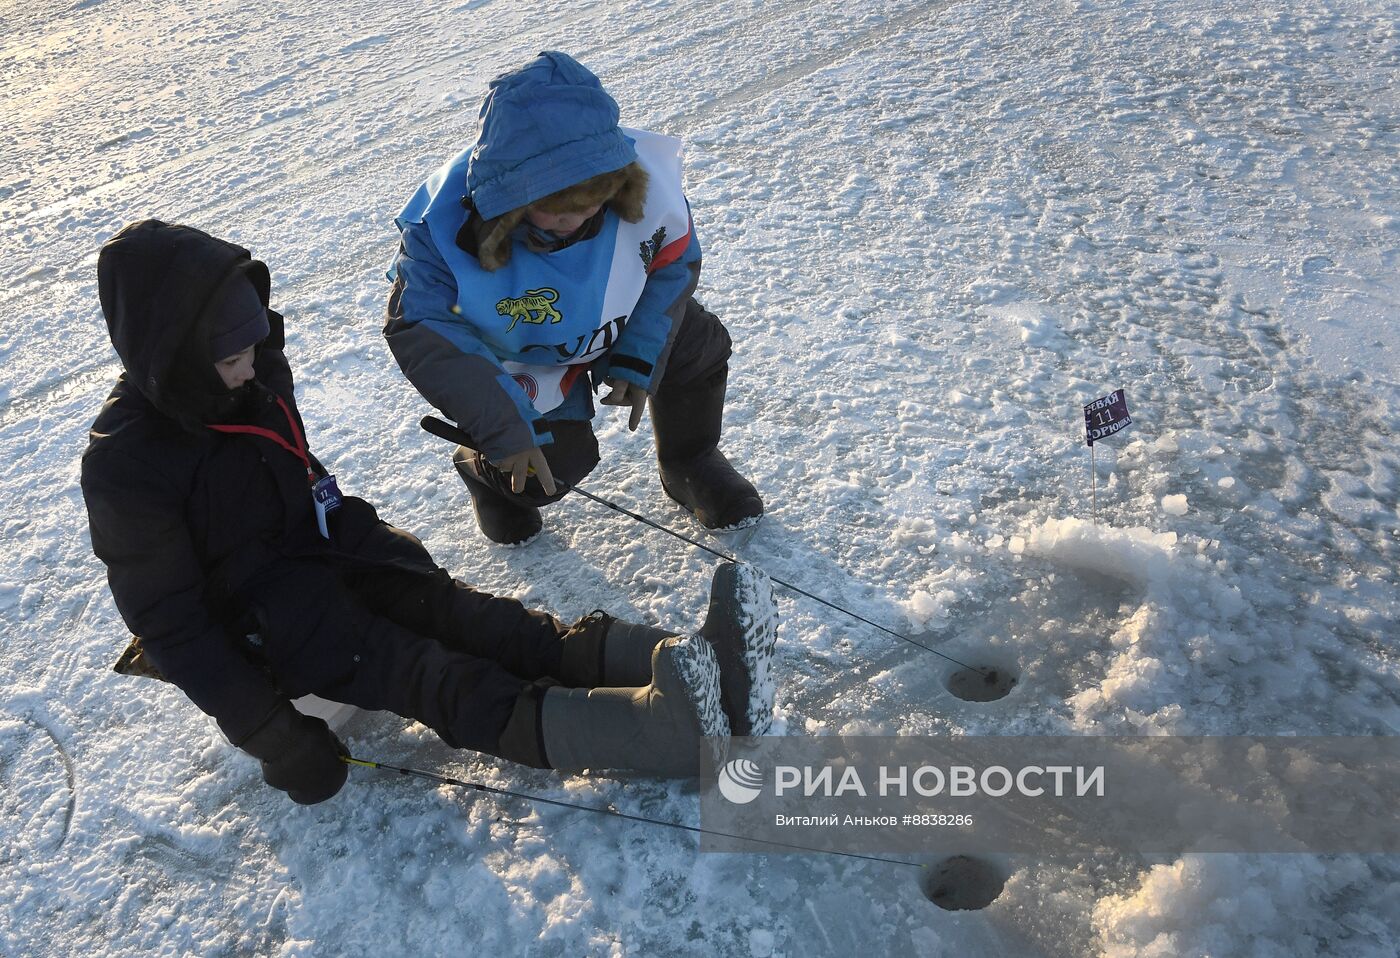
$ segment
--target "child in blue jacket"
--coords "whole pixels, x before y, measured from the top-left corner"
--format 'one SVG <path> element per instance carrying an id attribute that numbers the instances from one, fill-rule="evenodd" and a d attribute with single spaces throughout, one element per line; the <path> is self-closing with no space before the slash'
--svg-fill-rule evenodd
<path id="1" fill-rule="evenodd" d="M 396 220 L 403 241 L 393 271 L 385 334 L 397 362 L 424 397 L 472 437 L 474 448 L 458 447 L 453 460 L 470 493 L 481 530 L 494 542 L 526 543 L 542 529 L 539 506 L 555 501 L 598 464 L 598 446 L 591 427 L 593 388 L 606 383 L 611 391 L 600 401 L 629 408 L 629 428 L 635 430 L 649 403 L 663 489 L 710 530 L 749 526 L 763 515 L 762 499 L 718 449 L 731 343 L 723 324 L 694 300 L 702 256 L 681 184 L 681 142 L 659 134 L 620 128 L 618 106 L 593 74 L 564 53 L 544 52 L 531 62 L 494 80 L 481 109 L 479 138 L 421 185 Z"/>

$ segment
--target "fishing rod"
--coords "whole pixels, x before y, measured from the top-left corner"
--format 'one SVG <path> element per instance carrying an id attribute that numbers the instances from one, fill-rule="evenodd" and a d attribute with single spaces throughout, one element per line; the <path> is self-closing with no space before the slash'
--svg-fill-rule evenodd
<path id="1" fill-rule="evenodd" d="M 791 850 L 921 868 L 927 867 L 920 863 L 869 855 L 810 847 L 797 844 L 739 835 L 661 819 L 656 819 L 605 808 L 563 801 L 509 790 L 474 782 L 469 782 L 432 772 L 347 756 L 340 756 L 345 764 L 392 772 L 464 789 L 568 809 L 699 834 L 757 843 Z"/>
<path id="2" fill-rule="evenodd" d="M 982 675 L 988 683 L 996 682 L 998 672 L 969 664 L 930 646 L 882 625 L 775 576 L 768 576 L 774 583 L 788 590 L 848 616 L 904 642 L 936 655 L 961 667 Z M 555 480 L 558 487 L 575 493 L 724 560 L 737 563 L 741 560 L 692 538 L 575 485 Z M 420 427 L 431 434 L 470 449 L 475 448 L 473 439 L 457 426 L 432 416 L 424 416 L 420 422 Z"/>

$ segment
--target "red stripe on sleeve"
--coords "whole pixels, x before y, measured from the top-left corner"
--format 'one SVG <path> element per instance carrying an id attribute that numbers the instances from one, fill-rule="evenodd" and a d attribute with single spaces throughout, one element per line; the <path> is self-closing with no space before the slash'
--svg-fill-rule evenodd
<path id="1" fill-rule="evenodd" d="M 662 248 L 654 257 L 648 269 L 649 274 L 667 266 L 678 260 L 688 247 L 690 240 L 690 232 Z"/>

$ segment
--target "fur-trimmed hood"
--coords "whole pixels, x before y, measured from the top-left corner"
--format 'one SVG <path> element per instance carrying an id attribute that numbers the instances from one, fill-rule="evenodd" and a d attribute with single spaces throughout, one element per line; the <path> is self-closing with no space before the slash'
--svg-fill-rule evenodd
<path id="1" fill-rule="evenodd" d="M 470 236 L 470 245 L 466 246 L 478 259 L 484 270 L 495 271 L 509 262 L 514 238 L 528 211 L 534 209 L 555 213 L 582 211 L 605 205 L 626 222 L 637 222 L 643 216 L 649 178 L 639 162 L 634 161 L 622 169 L 598 175 L 573 186 L 486 221 L 478 213 L 469 217 L 465 230 Z M 580 239 L 588 238 L 589 227 L 585 226 L 581 231 Z M 591 231 L 597 232 L 596 216 Z"/>

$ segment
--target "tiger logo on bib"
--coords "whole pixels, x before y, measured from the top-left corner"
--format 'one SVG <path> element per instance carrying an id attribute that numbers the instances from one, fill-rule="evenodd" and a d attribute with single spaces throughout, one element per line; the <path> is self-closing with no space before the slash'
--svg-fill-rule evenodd
<path id="1" fill-rule="evenodd" d="M 506 332 L 513 330 L 516 324 L 521 321 L 538 325 L 547 322 L 558 325 L 562 320 L 562 316 L 553 306 L 559 295 L 555 289 L 549 288 L 528 290 L 519 298 L 505 298 L 497 302 L 496 308 L 499 315 L 511 317 L 511 322 Z"/>

